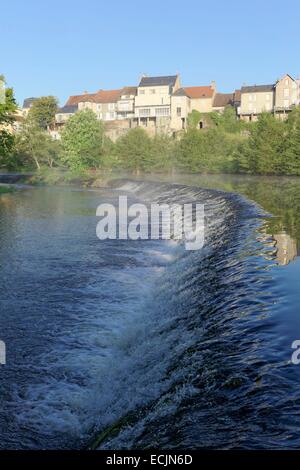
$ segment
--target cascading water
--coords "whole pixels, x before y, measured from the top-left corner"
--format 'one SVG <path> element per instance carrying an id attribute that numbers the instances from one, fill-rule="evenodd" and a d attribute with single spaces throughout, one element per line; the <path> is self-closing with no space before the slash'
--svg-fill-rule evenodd
<path id="1" fill-rule="evenodd" d="M 296 445 L 298 437 L 283 413 L 291 405 L 288 398 L 277 406 L 274 395 L 274 386 L 282 389 L 282 380 L 292 373 L 278 353 L 272 326 L 275 287 L 272 274 L 274 243 L 262 233 L 262 213 L 259 208 L 234 195 L 186 186 L 127 181 L 115 183 L 115 189 L 99 191 L 33 190 L 10 196 L 10 205 L 0 205 L 1 307 L 1 335 L 8 345 L 8 364 L 0 370 L 1 381 L 0 416 L 1 435 L 0 448 L 82 448 L 93 444 L 104 449 L 157 448 L 256 448 L 264 433 L 264 448 L 283 445 L 284 436 L 289 436 L 291 446 Z M 185 251 L 183 243 L 160 240 L 113 240 L 99 241 L 95 234 L 97 205 L 103 202 L 117 203 L 119 194 L 128 194 L 132 201 L 176 203 L 200 202 L 205 205 L 205 246 L 199 251 Z M 113 431 L 100 435 L 111 426 Z M 291 393 L 298 394 L 292 384 Z"/>

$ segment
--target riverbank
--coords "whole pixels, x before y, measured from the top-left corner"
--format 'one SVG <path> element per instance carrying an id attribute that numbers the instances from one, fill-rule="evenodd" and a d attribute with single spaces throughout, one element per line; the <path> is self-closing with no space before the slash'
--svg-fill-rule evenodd
<path id="1" fill-rule="evenodd" d="M 1 184 L 0 182 L 0 195 L 13 192 L 15 189 L 11 186 L 7 184 Z"/>

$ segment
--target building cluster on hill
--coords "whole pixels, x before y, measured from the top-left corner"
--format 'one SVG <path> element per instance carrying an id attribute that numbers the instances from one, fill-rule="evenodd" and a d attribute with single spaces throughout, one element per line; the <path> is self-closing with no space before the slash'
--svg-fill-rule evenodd
<path id="1" fill-rule="evenodd" d="M 142 127 L 150 134 L 163 133 L 173 135 L 187 128 L 188 116 L 194 109 L 202 114 L 198 124 L 200 129 L 206 126 L 205 115 L 214 111 L 222 113 L 227 106 L 233 107 L 236 111 L 237 118 L 247 121 L 255 121 L 261 113 L 266 112 L 273 113 L 279 119 L 285 119 L 289 112 L 300 103 L 300 79 L 295 79 L 287 74 L 273 84 L 263 85 L 244 86 L 232 93 L 219 93 L 215 82 L 213 81 L 207 86 L 181 87 L 180 75 L 164 76 L 143 76 L 137 86 L 128 86 L 114 90 L 100 90 L 96 92 L 70 96 L 65 105 L 57 111 L 56 117 L 55 134 L 59 137 L 60 132 L 66 122 L 72 115 L 81 110 L 90 109 L 95 112 L 98 119 L 104 121 L 106 133 L 114 140 L 134 127 Z M 24 101 L 23 112 L 25 116 L 36 98 L 29 98 Z"/>

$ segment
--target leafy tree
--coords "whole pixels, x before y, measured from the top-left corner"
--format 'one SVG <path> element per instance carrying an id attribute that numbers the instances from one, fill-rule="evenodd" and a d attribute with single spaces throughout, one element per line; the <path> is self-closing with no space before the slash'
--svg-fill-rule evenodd
<path id="1" fill-rule="evenodd" d="M 290 113 L 287 123 L 288 132 L 286 138 L 286 143 L 284 157 L 285 170 L 287 174 L 292 175 L 300 175 L 300 108 L 299 106 Z"/>
<path id="2" fill-rule="evenodd" d="M 243 147 L 239 149 L 240 153 L 239 157 L 239 167 L 240 171 L 244 171 L 252 173 L 263 174 L 279 174 L 285 172 L 284 154 L 286 142 L 286 124 L 278 120 L 272 115 L 269 113 L 262 113 L 258 120 L 250 129 L 250 135 L 248 140 Z"/>
<path id="3" fill-rule="evenodd" d="M 16 137 L 16 142 L 15 157 L 18 162 L 22 162 L 24 166 L 34 163 L 37 169 L 40 170 L 42 165 L 47 165 L 51 168 L 58 159 L 60 148 L 60 142 L 54 141 L 48 133 L 39 127 L 29 114 L 27 118 L 23 122 L 21 130 Z"/>
<path id="4" fill-rule="evenodd" d="M 57 111 L 58 107 L 58 102 L 56 98 L 52 96 L 44 96 L 46 97 L 41 97 L 34 101 L 31 108 L 30 107 L 29 113 L 36 125 L 45 130 L 52 128 L 55 122 L 55 115 Z"/>
<path id="5" fill-rule="evenodd" d="M 80 111 L 72 116 L 66 123 L 62 133 L 62 147 L 63 145 L 62 161 L 72 169 L 89 168 L 98 168 L 101 163 L 101 158 L 103 155 L 105 150 L 105 146 L 107 142 L 104 137 L 104 130 L 103 125 L 97 118 L 94 112 L 90 109 L 86 110 Z"/>
<path id="6" fill-rule="evenodd" d="M 0 91 L 3 99 L 0 99 L 0 165 L 9 165 L 14 145 L 14 137 L 10 130 L 10 126 L 14 123 L 15 118 L 14 113 L 16 112 L 17 108 L 16 102 L 14 97 L 13 88 L 8 88 L 4 89 L 5 80 L 3 76 L 0 76 L 0 87 L 2 88 Z"/>
<path id="7" fill-rule="evenodd" d="M 119 138 L 116 144 L 116 150 L 119 160 L 120 165 L 123 167 L 133 171 L 137 174 L 148 169 L 153 161 L 153 150 L 152 141 L 144 129 L 138 127 L 128 131 L 128 133 Z"/>

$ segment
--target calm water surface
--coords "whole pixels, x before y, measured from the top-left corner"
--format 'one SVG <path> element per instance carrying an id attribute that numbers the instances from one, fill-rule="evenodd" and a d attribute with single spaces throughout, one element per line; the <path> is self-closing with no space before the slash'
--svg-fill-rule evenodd
<path id="1" fill-rule="evenodd" d="M 0 196 L 0 338 L 7 344 L 7 364 L 0 367 L 0 448 L 85 448 L 109 426 L 115 425 L 115 433 L 97 441 L 100 448 L 297 448 L 300 444 L 300 366 L 291 365 L 291 342 L 300 338 L 300 264 L 298 254 L 300 239 L 300 181 L 296 179 L 277 179 L 193 176 L 160 183 L 120 183 L 117 189 L 94 191 L 51 188 L 31 189 Z M 116 203 L 119 194 L 128 194 L 132 201 L 161 202 L 203 202 L 206 206 L 206 241 L 202 251 L 187 252 L 182 245 L 171 241 L 99 241 L 96 236 L 96 208 L 102 202 Z M 239 193 L 258 203 L 260 207 L 231 192 Z"/>

